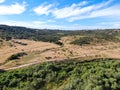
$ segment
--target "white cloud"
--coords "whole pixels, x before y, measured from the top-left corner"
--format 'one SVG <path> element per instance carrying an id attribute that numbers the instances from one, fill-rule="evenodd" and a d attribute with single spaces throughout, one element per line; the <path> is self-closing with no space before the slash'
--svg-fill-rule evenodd
<path id="1" fill-rule="evenodd" d="M 88 6 L 84 7 L 81 7 L 81 4 L 83 6 L 87 4 L 88 3 L 84 3 L 82 2 L 78 4 L 73 4 L 70 6 L 59 9 L 57 9 L 52 12 L 56 19 L 57 17 L 58 19 L 61 18 L 66 18 L 71 19 L 68 21 L 73 21 L 78 19 L 82 19 L 83 17 L 83 19 L 89 17 L 89 15 L 95 11 L 96 13 L 97 10 L 101 10 L 108 6 L 113 0 L 109 0 L 109 1 L 98 4 Z"/>
<path id="2" fill-rule="evenodd" d="M 39 15 L 49 15 L 51 12 L 51 16 L 52 15 L 57 19 L 65 19 L 70 22 L 77 20 L 89 18 L 94 18 L 104 16 L 108 16 L 115 15 L 119 14 L 120 10 L 118 8 L 120 7 L 112 6 L 110 7 L 109 5 L 115 0 L 108 0 L 108 1 L 92 5 L 88 5 L 89 2 L 87 1 L 83 1 L 79 3 L 75 4 L 74 2 L 71 6 L 68 6 L 63 8 L 59 8 L 53 7 L 55 5 L 51 4 L 48 5 L 44 4 L 43 4 L 39 6 L 34 9 L 34 12 Z"/>
<path id="3" fill-rule="evenodd" d="M 69 17 L 75 15 L 79 12 L 79 7 L 77 7 L 77 4 L 73 4 L 69 7 L 66 7 L 61 9 L 57 9 L 52 12 L 55 17 L 58 18 L 64 18 Z"/>
<path id="4" fill-rule="evenodd" d="M 119 7 L 120 5 L 116 5 L 114 6 L 113 6 L 103 9 L 92 11 L 88 14 L 80 15 L 68 18 L 68 21 L 72 21 L 70 22 L 77 20 L 91 18 L 103 17 L 110 18 L 116 18 L 120 17 L 120 11 Z"/>
<path id="5" fill-rule="evenodd" d="M 0 4 L 1 3 L 5 2 L 5 0 L 0 0 Z"/>
<path id="6" fill-rule="evenodd" d="M 111 22 L 104 22 L 98 23 L 99 25 L 104 26 L 111 28 L 120 28 L 120 21 L 115 21 Z"/>
<path id="7" fill-rule="evenodd" d="M 32 23 L 40 25 L 38 24 L 45 24 L 47 22 L 39 21 L 33 21 Z"/>
<path id="8" fill-rule="evenodd" d="M 52 11 L 50 10 L 53 5 L 51 4 L 47 5 L 47 6 L 43 4 L 39 6 L 34 9 L 34 12 L 39 15 L 43 15 L 43 14 L 47 15 Z"/>
<path id="9" fill-rule="evenodd" d="M 104 9 L 92 12 L 90 15 L 92 17 L 106 16 L 112 16 L 116 15 L 114 16 L 120 15 L 120 11 L 119 6 L 114 6 Z"/>
<path id="10" fill-rule="evenodd" d="M 88 4 L 88 2 L 87 1 L 83 1 L 77 4 L 80 6 L 83 6 Z"/>
<path id="11" fill-rule="evenodd" d="M 69 7 L 66 7 L 62 9 L 52 8 L 53 6 L 57 6 L 55 4 L 49 4 L 50 5 L 43 4 L 35 8 L 34 8 L 34 10 L 33 10 L 36 14 L 38 14 L 38 15 L 43 15 L 44 14 L 44 15 L 49 15 L 51 12 L 53 15 L 56 16 L 56 18 L 59 12 L 59 15 L 58 18 L 62 18 L 60 16 L 64 16 L 65 17 L 66 13 L 63 12 L 70 12 L 73 11 L 74 8 L 76 8 L 77 6 L 83 6 L 87 4 L 89 2 L 83 1 L 84 2 L 78 3 L 78 4 L 72 4 L 72 6 Z M 61 11 L 61 14 L 60 14 Z M 77 10 L 75 12 L 77 11 Z M 64 13 L 64 14 L 63 13 Z M 68 14 L 68 13 L 67 14 Z M 62 14 L 62 15 L 61 15 Z M 67 16 L 68 16 L 68 15 Z"/>
<path id="12" fill-rule="evenodd" d="M 84 10 L 81 10 L 81 6 L 83 6 L 87 4 L 89 2 L 84 1 L 82 2 L 81 2 L 77 4 L 73 4 L 70 6 L 59 9 L 53 10 L 52 13 L 56 18 L 66 18 L 77 15 L 81 13 L 85 12 L 85 8 Z M 89 9 L 94 7 L 88 7 L 90 8 L 86 8 Z"/>
<path id="13" fill-rule="evenodd" d="M 25 7 L 26 7 L 25 3 L 24 3 L 21 5 L 17 3 L 16 4 L 8 5 L 0 5 L 0 15 L 6 15 L 19 14 L 23 13 L 26 9 Z"/>
<path id="14" fill-rule="evenodd" d="M 57 21 L 53 20 L 49 19 L 49 20 L 46 21 L 52 23 Z"/>

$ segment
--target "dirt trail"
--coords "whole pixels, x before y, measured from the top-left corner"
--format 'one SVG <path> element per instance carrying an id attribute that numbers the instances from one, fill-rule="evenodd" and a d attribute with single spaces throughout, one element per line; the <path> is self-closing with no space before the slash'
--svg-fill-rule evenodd
<path id="1" fill-rule="evenodd" d="M 29 63 L 22 65 L 17 66 L 10 68 L 6 68 L 3 70 L 12 70 L 25 67 L 33 65 L 42 63 L 47 62 L 61 61 L 64 61 L 69 59 L 70 58 L 56 58 L 54 59 L 48 59 L 50 60 L 47 59 L 43 61 L 37 61 Z M 86 57 L 83 57 L 77 56 L 75 57 L 71 57 L 70 59 L 75 59 L 83 61 L 88 60 L 87 61 L 89 60 L 100 58 L 102 57 L 99 57 L 95 58 L 90 56 Z M 87 59 L 88 57 L 89 59 L 87 60 Z M 90 58 L 91 58 L 92 59 L 90 59 Z"/>
<path id="2" fill-rule="evenodd" d="M 3 70 L 11 70 L 20 68 L 25 67 L 32 65 L 33 65 L 45 62 L 57 61 L 61 61 L 66 59 L 55 60 L 57 59 L 52 59 L 50 60 L 38 61 L 26 64 L 18 66 L 13 67 L 11 68 L 7 68 Z"/>

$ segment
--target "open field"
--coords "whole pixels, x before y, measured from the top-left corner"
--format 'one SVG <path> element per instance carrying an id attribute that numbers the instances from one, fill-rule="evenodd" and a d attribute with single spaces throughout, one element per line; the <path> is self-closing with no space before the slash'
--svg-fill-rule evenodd
<path id="1" fill-rule="evenodd" d="M 17 68 L 27 66 L 34 64 L 40 63 L 48 61 L 56 61 L 70 59 L 76 58 L 80 60 L 89 60 L 95 58 L 120 58 L 120 31 L 119 29 L 115 29 L 97 30 L 82 30 L 74 31 L 50 30 L 44 29 L 46 30 L 41 30 L 33 29 L 22 27 L 12 26 L 0 25 L 0 69 L 5 69 L 7 70 L 11 68 Z"/>
<path id="2" fill-rule="evenodd" d="M 98 58 L 120 58 L 120 43 L 118 42 L 119 43 L 110 42 L 93 45 L 85 45 L 81 46 L 72 44 L 69 44 L 77 38 L 82 37 L 80 36 L 75 36 L 77 37 L 71 36 L 65 36 L 67 37 L 62 37 L 60 41 L 65 45 L 61 46 L 60 46 L 56 44 L 46 42 L 36 41 L 21 39 L 14 39 L 9 41 L 5 41 L 4 44 L 6 45 L 1 46 L 0 51 L 0 62 L 1 64 L 0 69 L 7 69 L 7 70 L 11 68 L 21 67 L 28 66 L 30 65 L 39 63 L 49 61 L 53 61 L 67 59 L 78 58 L 80 60 Z M 9 61 L 6 61 L 10 56 L 14 54 L 21 52 L 25 52 L 28 54 L 18 59 Z"/>

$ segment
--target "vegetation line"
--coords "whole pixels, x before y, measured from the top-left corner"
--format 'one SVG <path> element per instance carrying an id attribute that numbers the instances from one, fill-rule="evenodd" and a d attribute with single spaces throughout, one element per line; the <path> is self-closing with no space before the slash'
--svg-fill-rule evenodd
<path id="1" fill-rule="evenodd" d="M 39 61 L 26 64 L 17 66 L 10 68 L 6 68 L 3 70 L 11 70 L 25 67 L 37 64 L 47 62 L 58 62 L 70 60 L 75 60 L 73 59 L 80 61 L 81 63 L 88 62 L 96 61 L 103 60 L 119 60 L 120 58 L 100 58 L 102 57 L 98 58 L 86 59 L 87 60 L 82 59 L 85 57 L 73 57 L 69 59 L 67 58 L 65 58 L 60 60 L 52 59 L 47 60 L 49 59 L 47 59 L 43 61 Z"/>
<path id="2" fill-rule="evenodd" d="M 74 60 L 70 60 L 59 62 L 47 62 L 37 65 L 32 65 L 34 66 L 19 69 L 7 71 L 4 71 L 0 72 L 0 90 L 120 90 L 120 60 L 104 59 L 96 59 L 96 61 L 86 62 L 82 62 L 75 59 L 76 60 L 72 59 Z"/>

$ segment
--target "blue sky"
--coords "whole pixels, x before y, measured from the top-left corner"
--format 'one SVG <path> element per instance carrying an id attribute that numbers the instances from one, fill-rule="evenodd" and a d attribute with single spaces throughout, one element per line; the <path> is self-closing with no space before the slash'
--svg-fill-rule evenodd
<path id="1" fill-rule="evenodd" d="M 32 28 L 37 28 L 41 29 L 45 28 L 50 29 L 67 29 L 72 30 L 89 29 L 93 29 L 116 28 L 120 28 L 120 0 L 0 0 L 0 24 L 4 24 L 18 26 L 24 26 Z"/>

